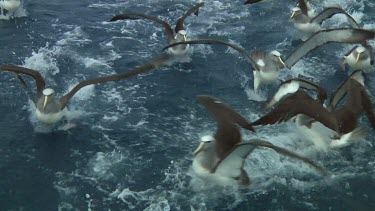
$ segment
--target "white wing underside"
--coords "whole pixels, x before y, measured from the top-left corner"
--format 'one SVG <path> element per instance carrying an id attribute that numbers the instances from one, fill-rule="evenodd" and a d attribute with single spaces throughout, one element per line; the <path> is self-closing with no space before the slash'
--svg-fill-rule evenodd
<path id="1" fill-rule="evenodd" d="M 235 178 L 241 175 L 241 169 L 243 168 L 244 160 L 248 156 L 250 152 L 256 148 L 256 146 L 252 144 L 238 144 L 236 148 L 219 163 L 216 169 L 215 174 L 225 177 Z"/>

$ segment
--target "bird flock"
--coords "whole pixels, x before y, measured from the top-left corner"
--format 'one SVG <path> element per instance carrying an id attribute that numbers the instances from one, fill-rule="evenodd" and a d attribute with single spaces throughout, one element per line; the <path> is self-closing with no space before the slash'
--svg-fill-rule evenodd
<path id="1" fill-rule="evenodd" d="M 201 2 L 191 8 L 177 20 L 174 29 L 165 21 L 150 15 L 131 12 L 114 16 L 109 21 L 118 24 L 123 20 L 131 20 L 142 19 L 160 24 L 165 30 L 168 39 L 167 46 L 162 48 L 166 53 L 146 64 L 124 73 L 100 77 L 83 81 L 79 83 L 69 92 L 63 96 L 57 97 L 54 90 L 46 84 L 45 80 L 38 71 L 23 67 L 9 64 L 0 65 L 0 72 L 13 72 L 27 89 L 27 85 L 23 77 L 30 76 L 35 80 L 36 88 L 36 95 L 34 101 L 37 119 L 42 123 L 48 125 L 53 125 L 63 119 L 70 99 L 82 88 L 89 85 L 114 81 L 118 81 L 145 73 L 161 66 L 174 59 L 185 55 L 191 50 L 190 45 L 207 44 L 215 44 L 228 46 L 239 52 L 250 63 L 252 70 L 254 91 L 257 92 L 268 84 L 276 84 L 281 70 L 290 69 L 301 59 L 316 49 L 329 43 L 356 44 L 356 46 L 343 56 L 340 63 L 343 69 L 349 69 L 352 73 L 334 91 L 326 104 L 328 94 L 319 84 L 304 78 L 294 78 L 281 82 L 277 91 L 261 110 L 253 113 L 266 113 L 257 120 L 250 122 L 224 102 L 214 96 L 202 95 L 197 96 L 198 101 L 210 114 L 217 123 L 217 128 L 215 134 L 201 137 L 199 146 L 193 153 L 193 161 L 192 168 L 198 177 L 212 183 L 225 186 L 241 185 L 245 186 L 251 184 L 247 172 L 243 169 L 245 160 L 253 150 L 259 147 L 269 148 L 280 154 L 300 161 L 310 166 L 323 176 L 328 176 L 330 173 L 310 159 L 286 149 L 277 146 L 267 141 L 256 139 L 246 141 L 242 140 L 240 128 L 255 133 L 256 127 L 280 123 L 291 120 L 295 123 L 296 127 L 305 134 L 304 139 L 313 143 L 320 149 L 338 148 L 346 146 L 366 137 L 366 131 L 364 127 L 358 124 L 358 120 L 364 112 L 373 128 L 375 128 L 375 114 L 372 107 L 371 98 L 365 87 L 365 75 L 372 71 L 374 60 L 372 48 L 368 41 L 375 38 L 375 31 L 361 29 L 359 25 L 346 11 L 338 7 L 329 7 L 318 13 L 312 9 L 310 4 L 301 0 L 297 0 L 296 5 L 291 11 L 290 19 L 301 36 L 298 46 L 285 58 L 281 53 L 273 49 L 267 50 L 257 49 L 250 52 L 235 44 L 222 40 L 205 39 L 193 40 L 188 40 L 188 32 L 183 24 L 187 18 L 194 15 L 199 19 L 199 12 L 204 9 L 205 3 Z M 331 29 L 322 28 L 322 23 L 336 14 L 344 14 L 347 18 L 347 27 Z M 18 0 L 1 0 L 0 4 L 2 16 L 6 12 L 12 15 L 22 2 Z M 244 6 L 250 6 L 247 4 L 263 3 L 262 0 L 247 0 Z"/>

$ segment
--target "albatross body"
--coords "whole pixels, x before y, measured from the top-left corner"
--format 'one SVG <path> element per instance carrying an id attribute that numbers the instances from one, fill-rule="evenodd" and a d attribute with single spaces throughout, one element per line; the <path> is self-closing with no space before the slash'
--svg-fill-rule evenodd
<path id="1" fill-rule="evenodd" d="M 325 9 L 320 13 L 314 17 L 309 17 L 307 13 L 306 9 L 302 10 L 301 7 L 294 7 L 292 10 L 292 14 L 290 18 L 293 21 L 295 28 L 303 33 L 302 40 L 304 41 L 308 39 L 311 35 L 321 30 L 321 26 L 322 22 L 330 18 L 334 15 L 339 14 L 343 14 L 347 16 L 348 21 L 352 28 L 356 28 L 356 29 L 360 28 L 354 19 L 342 9 L 337 7 L 330 7 Z"/>
<path id="2" fill-rule="evenodd" d="M 200 7 L 204 6 L 204 2 L 201 2 L 186 12 L 182 17 L 178 19 L 176 25 L 175 30 L 173 30 L 171 26 L 166 22 L 156 17 L 150 16 L 151 15 L 140 14 L 136 14 L 130 13 L 118 15 L 114 16 L 110 21 L 114 21 L 126 19 L 146 19 L 151 20 L 160 24 L 162 24 L 166 31 L 166 33 L 168 37 L 168 42 L 169 44 L 173 44 L 178 42 L 187 41 L 187 32 L 185 28 L 184 27 L 184 22 L 186 18 L 192 14 L 198 15 Z M 175 56 L 178 56 L 186 54 L 189 49 L 189 45 L 184 44 L 184 45 L 173 46 L 175 47 L 168 49 L 168 53 Z"/>
<path id="3" fill-rule="evenodd" d="M 274 145 L 266 141 L 252 139 L 246 142 L 242 142 L 240 127 L 252 131 L 254 131 L 251 125 L 243 117 L 221 101 L 213 97 L 205 95 L 202 95 L 198 97 L 199 102 L 205 107 L 217 122 L 217 129 L 214 136 L 207 135 L 202 137 L 199 146 L 193 153 L 194 158 L 193 159 L 192 169 L 198 176 L 206 181 L 222 186 L 245 185 L 250 185 L 250 180 L 247 173 L 243 168 L 245 159 L 248 157 L 253 150 L 259 147 L 264 147 L 272 149 L 278 153 L 297 159 L 310 165 L 318 170 L 321 174 L 326 174 L 325 170 L 309 159 L 301 156 L 283 148 Z"/>
<path id="4" fill-rule="evenodd" d="M 20 7 L 21 3 L 21 1 L 19 0 L 0 0 L 0 4 L 1 10 L 2 15 L 4 15 L 3 9 L 4 11 L 4 9 L 13 14 L 14 14 L 15 10 L 16 10 Z"/>
<path id="5" fill-rule="evenodd" d="M 279 71 L 285 67 L 290 68 L 303 57 L 313 50 L 328 43 L 362 43 L 367 40 L 375 38 L 375 32 L 367 30 L 349 28 L 351 29 L 343 28 L 345 29 L 336 29 L 322 30 L 317 32 L 295 49 L 291 52 L 285 60 L 281 59 L 281 54 L 275 50 L 268 52 L 261 50 L 256 50 L 250 53 L 246 52 L 242 47 L 224 41 L 208 39 L 196 40 L 192 40 L 171 44 L 163 49 L 168 49 L 177 45 L 184 44 L 218 44 L 225 45 L 234 49 L 244 56 L 248 61 L 252 67 L 254 78 L 254 90 L 256 91 L 263 84 L 275 83 L 279 76 Z"/>
<path id="6" fill-rule="evenodd" d="M 266 108 L 276 104 L 273 110 L 259 119 L 252 123 L 252 125 L 263 125 L 280 123 L 292 119 L 305 131 L 306 137 L 310 137 L 312 141 L 321 146 L 326 145 L 332 148 L 346 146 L 355 139 L 362 138 L 366 135 L 364 129 L 357 124 L 359 118 L 363 112 L 365 112 L 373 128 L 375 128 L 375 115 L 372 109 L 372 105 L 369 97 L 364 87 L 362 71 L 356 71 L 345 81 L 339 86 L 332 96 L 327 107 L 323 106 L 326 94 L 322 94 L 318 99 L 311 98 L 307 93 L 300 91 L 296 88 L 291 87 L 288 83 L 283 84 L 275 96 L 268 104 Z M 314 133 L 320 133 L 322 127 L 327 129 L 324 131 L 332 135 L 328 141 L 326 137 L 322 132 L 322 136 L 311 135 Z M 345 104 L 341 107 L 337 108 L 338 103 L 346 98 Z M 283 93 L 281 96 L 277 97 L 279 93 Z M 290 91 L 282 91 L 287 88 Z"/>
<path id="7" fill-rule="evenodd" d="M 45 81 L 38 71 L 22 67 L 11 65 L 6 65 L 0 66 L 0 71 L 9 71 L 14 72 L 18 74 L 25 74 L 33 77 L 36 83 L 36 89 L 37 94 L 36 98 L 34 102 L 36 107 L 36 116 L 39 121 L 43 123 L 51 125 L 56 123 L 64 117 L 66 109 L 67 104 L 72 97 L 82 88 L 89 85 L 94 84 L 120 80 L 150 71 L 155 68 L 159 67 L 159 66 L 170 59 L 170 55 L 166 55 L 155 60 L 145 65 L 139 67 L 127 72 L 110 76 L 101 77 L 94 79 L 83 81 L 76 85 L 70 92 L 63 96 L 59 98 L 55 96 L 55 92 L 53 89 L 45 87 Z"/>

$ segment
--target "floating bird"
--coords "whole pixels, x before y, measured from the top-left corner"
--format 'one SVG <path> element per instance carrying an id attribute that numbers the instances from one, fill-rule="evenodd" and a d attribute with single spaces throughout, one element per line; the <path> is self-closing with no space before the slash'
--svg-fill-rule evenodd
<path id="1" fill-rule="evenodd" d="M 21 1 L 19 0 L 0 0 L 1 15 L 4 15 L 4 10 L 3 12 L 4 8 L 6 10 L 13 15 L 14 15 L 15 10 L 16 10 L 20 7 L 21 3 Z"/>
<path id="2" fill-rule="evenodd" d="M 217 122 L 217 130 L 214 137 L 208 135 L 201 138 L 201 142 L 197 149 L 193 152 L 194 158 L 192 167 L 195 173 L 201 178 L 224 186 L 231 185 L 250 185 L 250 180 L 247 173 L 243 168 L 244 162 L 247 156 L 257 147 L 263 147 L 270 148 L 281 154 L 300 160 L 314 167 L 322 174 L 327 174 L 324 169 L 309 159 L 301 156 L 283 148 L 274 145 L 266 141 L 258 140 L 251 140 L 247 142 L 242 142 L 239 126 L 248 130 L 254 131 L 250 124 L 239 114 L 220 100 L 210 96 L 202 95 L 198 97 L 199 102 L 205 107 Z"/>
<path id="3" fill-rule="evenodd" d="M 282 60 L 280 53 L 277 51 L 272 51 L 268 53 L 262 50 L 258 50 L 248 54 L 244 49 L 236 45 L 224 41 L 207 39 L 201 40 L 193 40 L 175 43 L 163 48 L 166 49 L 181 44 L 220 44 L 228 46 L 234 49 L 245 56 L 252 66 L 253 67 L 254 81 L 254 90 L 258 90 L 260 85 L 275 82 L 279 75 L 280 70 L 284 67 L 291 68 L 294 64 L 311 51 L 327 43 L 362 43 L 368 39 L 372 39 L 375 38 L 375 32 L 361 29 L 343 28 L 345 29 L 330 29 L 317 32 L 288 55 L 287 59 Z"/>
<path id="4" fill-rule="evenodd" d="M 299 7 L 301 9 L 302 13 L 310 17 L 312 17 L 314 15 L 315 11 L 309 8 L 307 3 L 303 0 L 297 0 L 297 7 Z M 244 2 L 245 6 L 247 4 L 252 4 L 257 3 L 262 1 L 263 2 L 266 0 L 246 0 L 248 1 Z"/>
<path id="5" fill-rule="evenodd" d="M 321 26 L 322 22 L 330 18 L 334 15 L 339 14 L 345 14 L 351 27 L 354 28 L 358 29 L 360 28 L 356 21 L 348 14 L 342 9 L 337 7 L 329 7 L 325 9 L 320 13 L 316 16 L 312 18 L 307 15 L 304 6 L 303 8 L 302 6 L 303 10 L 299 7 L 294 7 L 292 10 L 292 14 L 290 18 L 294 23 L 295 28 L 303 33 L 302 41 L 303 39 L 303 41 L 307 40 L 310 36 L 320 30 L 321 30 Z"/>
<path id="6" fill-rule="evenodd" d="M 345 64 L 348 64 L 351 69 L 354 70 L 363 70 L 367 72 L 371 71 L 372 67 L 374 64 L 374 56 L 372 46 L 366 43 L 360 46 L 356 46 L 351 49 L 348 53 L 346 53 L 343 59 L 342 66 L 345 71 Z"/>
<path id="7" fill-rule="evenodd" d="M 83 81 L 76 85 L 70 92 L 63 96 L 59 98 L 55 96 L 55 92 L 53 89 L 45 87 L 45 81 L 39 72 L 34 70 L 22 67 L 10 65 L 6 65 L 0 66 L 0 71 L 9 71 L 14 72 L 18 74 L 25 74 L 31 76 L 35 80 L 36 84 L 36 91 L 37 95 L 34 103 L 36 107 L 36 115 L 38 119 L 43 123 L 49 124 L 53 124 L 61 120 L 65 113 L 64 109 L 71 98 L 82 88 L 89 85 L 94 84 L 120 80 L 143 73 L 150 71 L 153 69 L 158 67 L 165 62 L 170 59 L 170 55 L 166 55 L 155 60 L 145 65 L 139 67 L 127 72 L 110 76 L 102 77 L 97 78 Z"/>
<path id="8" fill-rule="evenodd" d="M 335 137 L 331 138 L 333 142 L 330 144 L 334 147 L 339 147 L 344 146 L 354 139 L 361 138 L 365 135 L 365 131 L 357 124 L 359 118 L 363 112 L 365 112 L 373 128 L 375 128 L 375 114 L 373 111 L 371 101 L 364 87 L 364 79 L 362 71 L 355 71 L 350 77 L 339 86 L 330 99 L 329 104 L 326 109 L 323 103 L 323 96 L 318 100 L 313 99 L 306 93 L 295 88 L 295 81 L 283 84 L 277 93 L 278 97 L 274 97 L 269 104 L 272 105 L 278 101 L 273 110 L 259 119 L 252 123 L 253 126 L 260 125 L 277 124 L 291 119 L 299 115 L 300 119 L 295 119 L 296 125 L 305 126 L 310 129 L 312 124 L 317 121 L 329 129 L 336 132 Z M 337 110 L 338 103 L 346 96 L 347 97 L 344 106 Z M 307 85 L 299 82 L 299 86 L 305 86 Z M 281 95 L 286 93 L 291 95 Z"/>
<path id="9" fill-rule="evenodd" d="M 143 14 L 124 14 L 118 15 L 112 18 L 110 21 L 115 21 L 125 19 L 139 19 L 143 18 L 151 20 L 163 25 L 166 31 L 168 38 L 168 43 L 171 44 L 182 41 L 186 41 L 187 39 L 187 32 L 184 27 L 184 22 L 187 17 L 193 13 L 198 16 L 199 8 L 203 6 L 204 6 L 204 2 L 201 2 L 194 7 L 187 11 L 182 17 L 178 19 L 176 24 L 175 31 L 176 34 L 174 34 L 172 27 L 166 22 L 158 18 L 151 16 Z M 183 55 L 188 51 L 189 47 L 189 45 L 178 45 L 168 50 L 169 53 L 176 56 Z"/>

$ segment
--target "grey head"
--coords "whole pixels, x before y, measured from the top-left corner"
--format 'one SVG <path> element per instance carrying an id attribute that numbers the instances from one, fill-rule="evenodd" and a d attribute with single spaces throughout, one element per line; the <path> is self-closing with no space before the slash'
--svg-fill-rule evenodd
<path id="1" fill-rule="evenodd" d="M 297 23 L 306 23 L 310 22 L 311 18 L 310 18 L 302 12 L 301 8 L 297 7 L 294 7 L 292 10 L 292 15 L 290 17 L 291 20 Z"/>
<path id="2" fill-rule="evenodd" d="M 59 100 L 60 99 L 56 99 L 54 90 L 50 88 L 47 88 L 43 90 L 43 97 L 40 97 L 37 101 L 37 109 L 41 112 L 47 114 L 53 113 L 57 113 L 61 111 L 61 104 Z"/>
<path id="3" fill-rule="evenodd" d="M 213 169 L 215 166 L 217 162 L 217 157 L 215 151 L 215 149 L 216 141 L 214 137 L 210 135 L 206 135 L 201 137 L 199 146 L 197 148 L 193 153 L 194 158 L 195 157 L 199 157 L 201 161 L 200 162 L 203 167 L 207 169 Z"/>
<path id="4" fill-rule="evenodd" d="M 270 52 L 269 53 L 267 56 L 266 60 L 270 59 L 273 63 L 277 65 L 279 69 L 285 68 L 286 65 L 285 64 L 281 57 L 281 56 L 280 52 L 279 52 L 275 50 L 274 50 Z"/>

